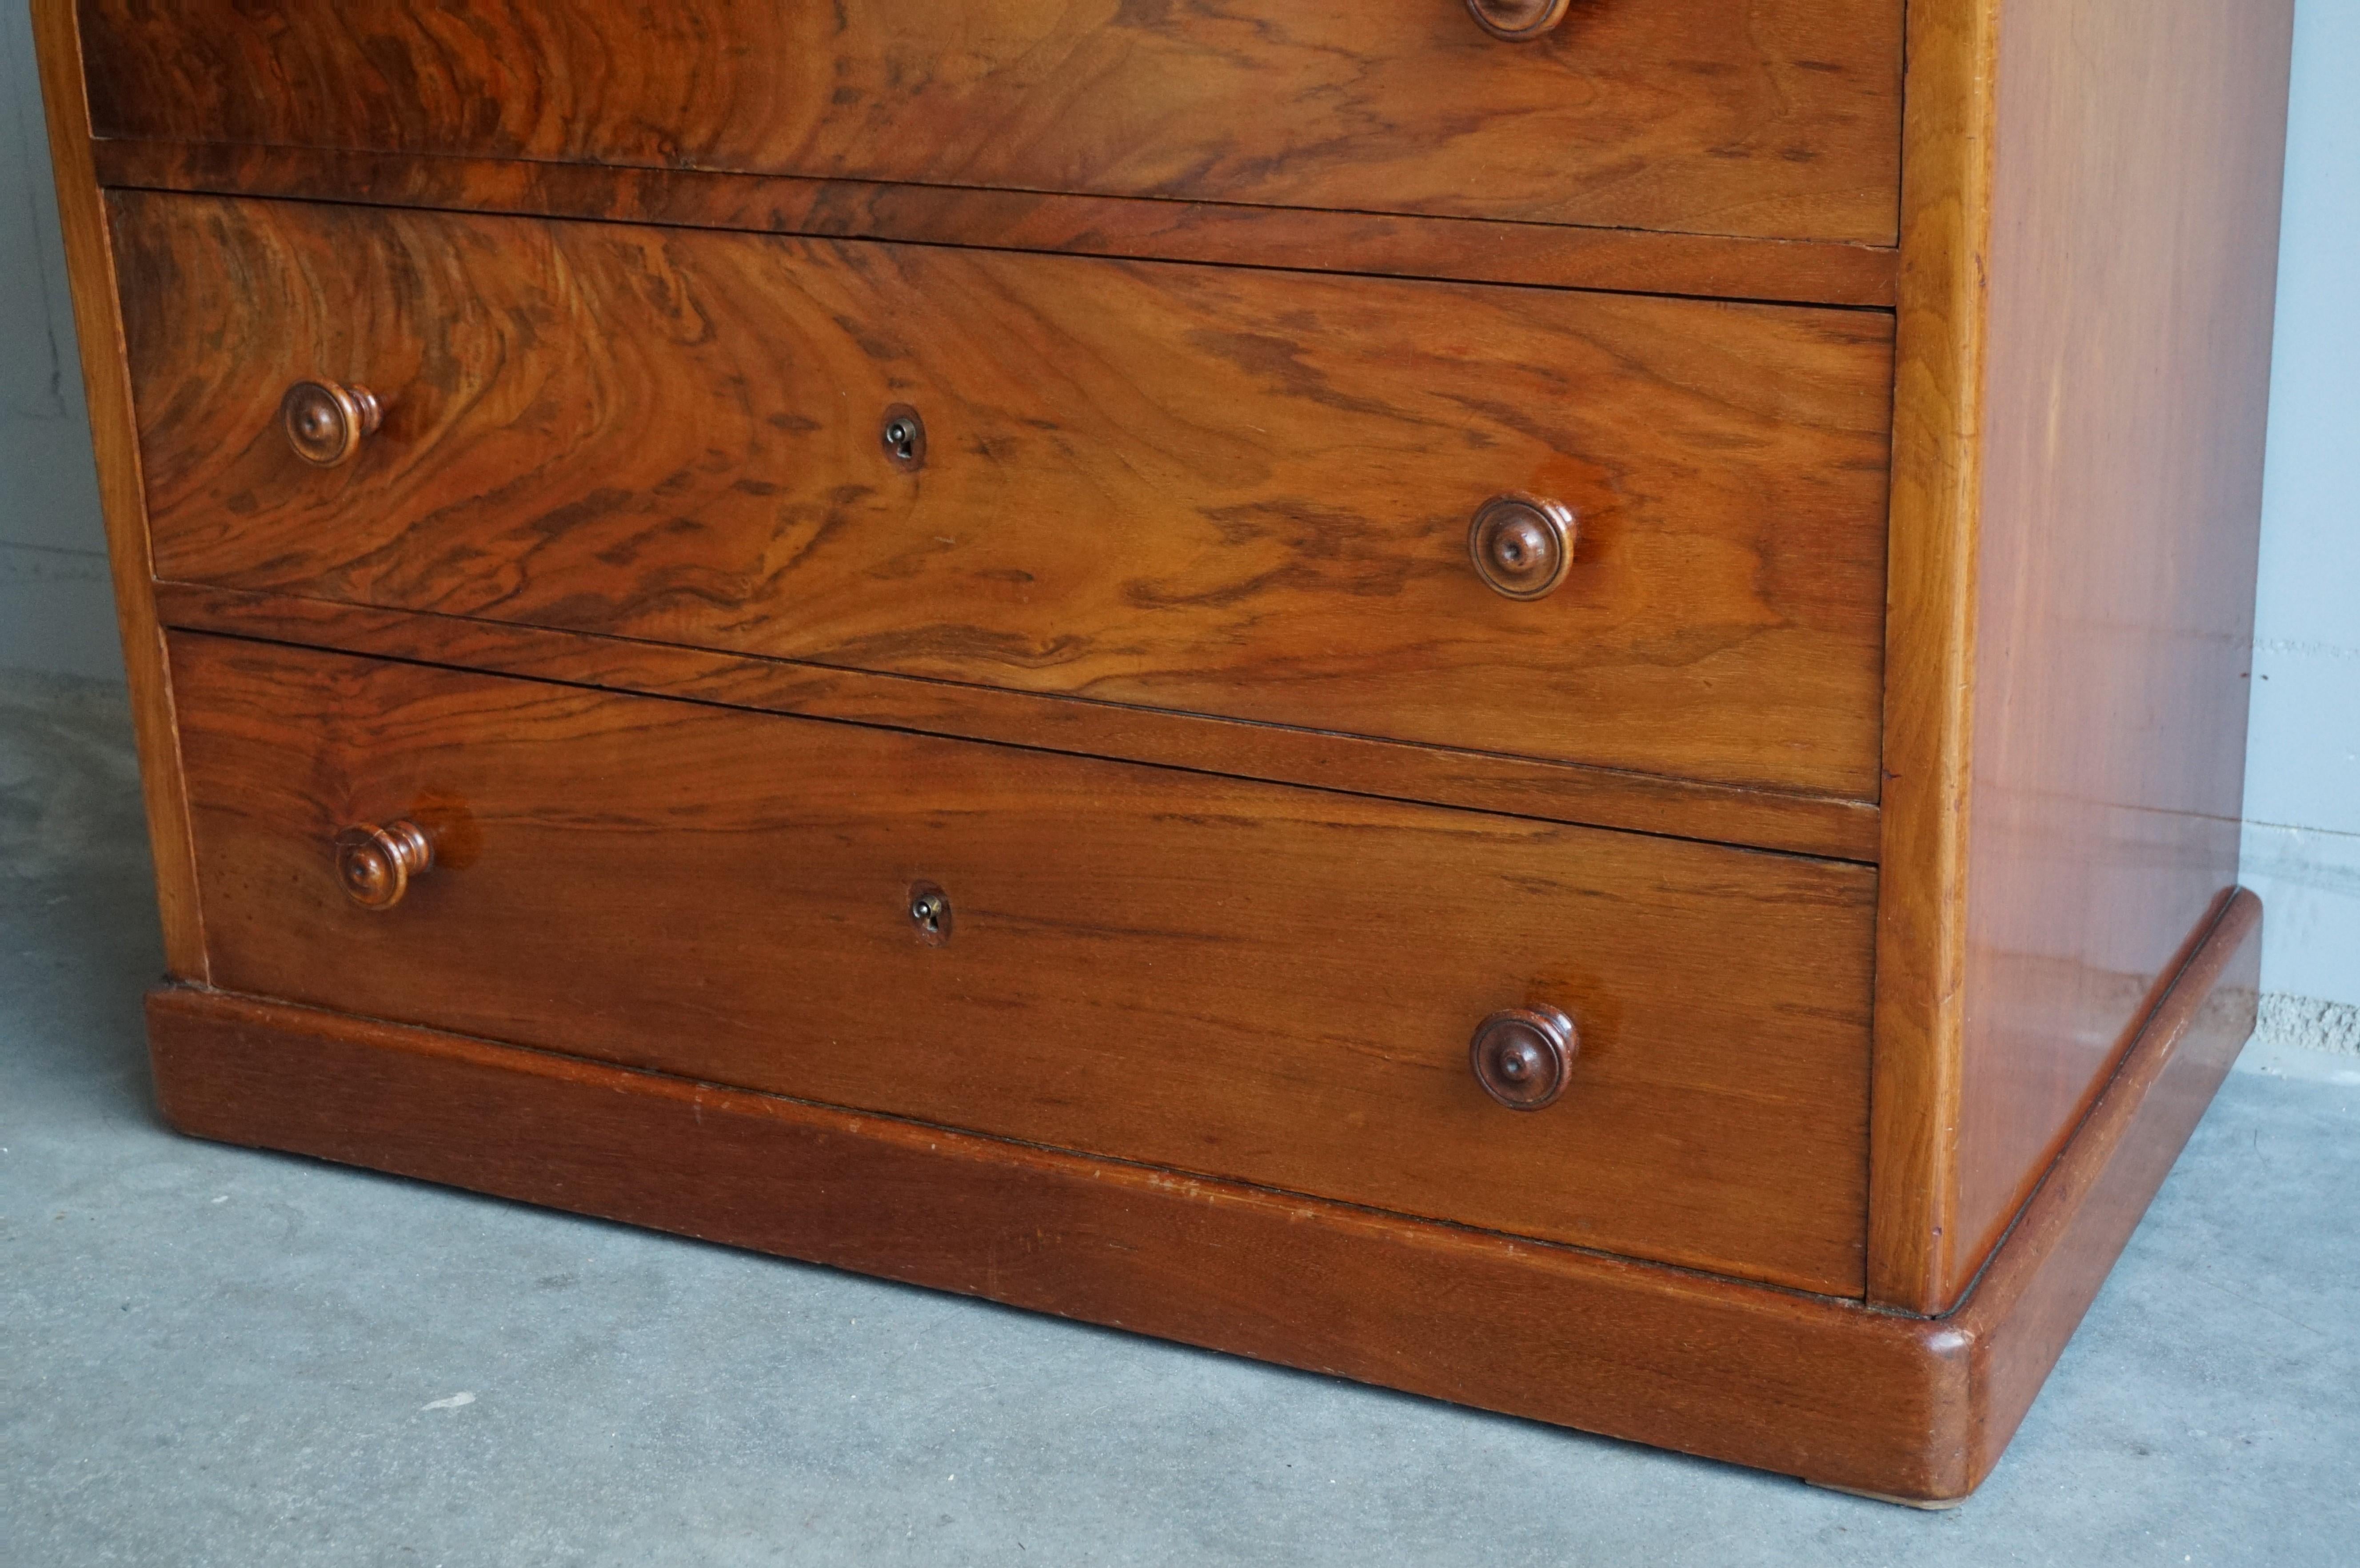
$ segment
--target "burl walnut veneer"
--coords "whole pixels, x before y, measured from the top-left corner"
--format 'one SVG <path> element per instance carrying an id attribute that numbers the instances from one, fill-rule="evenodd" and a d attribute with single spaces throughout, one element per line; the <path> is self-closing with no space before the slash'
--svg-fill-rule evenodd
<path id="1" fill-rule="evenodd" d="M 1986 1475 L 2253 1024 L 2260 906 L 2234 884 L 2290 0 L 1371 0 L 1359 6 L 954 0 L 34 0 L 170 968 L 148 1009 L 159 1104 L 175 1126 L 890 1276 L 1936 1505 Z"/>

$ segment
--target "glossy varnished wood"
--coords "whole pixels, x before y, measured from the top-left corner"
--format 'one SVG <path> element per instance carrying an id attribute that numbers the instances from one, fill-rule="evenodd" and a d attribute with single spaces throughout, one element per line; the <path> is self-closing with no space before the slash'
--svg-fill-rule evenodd
<path id="1" fill-rule="evenodd" d="M 1863 801 L 1770 791 L 1209 718 L 737 656 L 656 642 L 543 630 L 504 623 L 169 583 L 156 587 L 157 610 L 165 626 L 771 712 L 847 721 L 1363 794 L 1874 864 L 1879 844 L 1878 808 Z"/>
<path id="2" fill-rule="evenodd" d="M 1987 1474 L 2252 1023 L 2259 907 L 2232 887 L 2289 0 L 1909 0 L 1904 125 L 1898 0 L 1579 0 L 1535 43 L 1484 38 L 1461 0 L 1289 11 L 1021 0 L 827 6 L 88 0 L 95 145 L 71 8 L 35 5 L 174 974 L 276 998 L 174 987 L 151 1010 L 160 1096 L 175 1124 L 974 1292 L 1926 1502 L 1955 1501 Z M 1568 503 L 1576 561 L 1550 597 L 1512 604 L 1470 571 L 1471 509 L 1511 493 Z M 298 381 L 387 390 L 367 351 L 390 343 L 407 380 L 338 467 L 303 465 L 276 418 Z M 1562 1061 L 1565 1093 L 1531 1112 L 1487 1097 L 1477 1023 L 1564 1009 L 1501 1092 Z M 880 444 L 889 410 L 925 440 Z"/>
<path id="3" fill-rule="evenodd" d="M 95 177 L 73 0 L 32 0 L 31 15 L 58 196 L 58 208 L 80 350 L 81 368 L 123 648 L 157 886 L 167 967 L 172 975 L 200 981 L 206 976 L 206 955 L 186 819 L 172 698 L 163 642 L 150 594 L 152 573 L 132 389 L 123 352 L 120 306 L 106 217 Z"/>
<path id="4" fill-rule="evenodd" d="M 2236 878 L 2292 0 L 2012 0 L 2000 30 L 1977 595 L 1957 1209 L 1942 1274 L 1946 1296 L 1962 1290 L 2127 1045 L 2145 1002 L 2167 978 L 2188 930 Z"/>
<path id="5" fill-rule="evenodd" d="M 206 198 L 124 193 L 114 196 L 158 572 L 169 579 L 690 643 L 760 655 L 1677 777 L 1874 799 L 1891 322 L 1878 314 Z M 1563 502 L 1579 520 L 1572 565 L 1547 599 L 1518 603 L 1491 590 L 1468 559 L 1470 518 L 1503 492 Z M 370 387 L 388 410 L 363 456 L 325 473 L 292 456 L 276 424 L 286 387 L 321 376 Z M 923 467 L 905 472 L 880 450 L 880 421 L 912 406 L 929 430 Z"/>
<path id="6" fill-rule="evenodd" d="M 1878 1047 L 1872 1300 L 1939 1312 L 1964 1290 L 2124 1050 L 2202 917 L 2234 881 L 2288 49 L 2289 5 L 2183 0 L 2163 7 L 2105 0 L 1939 0 L 1913 7 L 1913 82 L 1924 81 L 1927 126 L 1913 130 L 1899 329 Z"/>
<path id="7" fill-rule="evenodd" d="M 1955 1142 L 1961 1072 L 1969 734 L 1984 385 L 1983 345 L 1997 0 L 1917 0 L 1912 4 L 1903 212 L 1904 260 L 1896 329 L 1879 863 L 1889 869 L 1879 908 L 1870 1300 L 1903 1310 L 1929 1312 L 1947 1301 L 1942 1279 L 1953 1204 Z"/>
<path id="8" fill-rule="evenodd" d="M 2057 1158 L 2036 1175 L 2032 1195 L 1969 1289 L 1967 1303 L 1950 1320 L 1969 1330 L 1974 1389 L 1967 1436 L 1968 1473 L 1976 1481 L 1989 1474 L 2254 1029 L 2260 981 L 2263 907 L 2251 892 L 2238 889 L 2223 900 L 2218 917 L 2191 932 L 2180 949 L 2190 956 L 2162 976 L 2160 1002 L 2136 1030 L 2116 1068 L 2097 1085 L 2089 1110 L 2069 1128 Z"/>
<path id="9" fill-rule="evenodd" d="M 1965 1417 L 1967 1343 L 1946 1326 L 1561 1247 L 451 1036 L 240 996 L 183 988 L 155 993 L 148 1012 L 160 1107 L 174 1127 L 201 1137 L 295 1151 L 673 1231 L 1787 1472 L 1893 1491 L 1954 1495 L 1963 1487 L 1953 1433 Z"/>
<path id="10" fill-rule="evenodd" d="M 99 182 L 113 187 L 312 200 L 1074 254 L 1839 306 L 1891 307 L 1898 255 L 1892 246 L 1192 201 L 1131 200 L 1072 194 L 469 158 L 114 139 L 93 147 Z"/>
<path id="11" fill-rule="evenodd" d="M 213 978 L 226 987 L 1395 1209 L 1833 1292 L 1861 1288 L 1873 874 L 1863 868 L 214 638 L 171 637 Z M 1469 1040 L 1484 1018 L 1515 1007 L 1557 1007 L 1579 1025 L 1581 1047 L 1558 1103 L 1534 1115 L 1502 1109 L 1474 1080 Z M 355 907 L 337 876 L 339 839 L 355 823 L 416 822 L 433 838 L 432 866 L 390 910 Z M 945 893 L 956 924 L 947 942 L 921 942 L 909 915 L 919 883 Z"/>
<path id="12" fill-rule="evenodd" d="M 850 0 L 833 5 L 724 0 L 681 7 L 635 0 L 469 0 L 454 5 L 291 0 L 259 11 L 233 0 L 84 0 L 94 121 L 102 136 L 484 156 L 1677 230 L 1889 243 L 1893 236 L 1901 58 L 1899 0 L 1613 0 L 1585 4 L 1540 40 L 1509 44 L 1485 35 L 1458 0 L 1366 0 L 1354 5 L 1128 5 L 1117 0 Z"/>
<path id="13" fill-rule="evenodd" d="M 2259 908 L 2245 894 L 2212 929 L 1960 1312 L 1933 1322 L 1394 1216 L 215 992 L 169 989 L 151 997 L 149 1015 L 159 1102 L 173 1125 L 199 1136 L 295 1150 L 997 1300 L 1921 1502 L 1954 1502 L 1987 1475 L 2253 1024 Z"/>

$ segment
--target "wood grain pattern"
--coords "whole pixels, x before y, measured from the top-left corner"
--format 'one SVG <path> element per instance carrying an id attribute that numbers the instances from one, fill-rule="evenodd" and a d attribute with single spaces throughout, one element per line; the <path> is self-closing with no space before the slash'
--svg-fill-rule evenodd
<path id="1" fill-rule="evenodd" d="M 1869 947 L 1875 880 L 1866 869 L 980 746 L 177 634 L 171 637 L 213 975 L 223 986 L 763 1089 L 1831 1291 L 1858 1290 L 1863 1244 Z M 1541 1116 L 1502 1111 L 1473 1081 L 1467 1052 L 1475 1025 L 1501 1007 L 1546 1004 L 1573 1016 L 1585 1041 L 1564 1100 Z M 333 873 L 340 832 L 399 816 L 434 833 L 436 869 L 385 914 L 352 907 Z M 923 878 L 948 893 L 956 936 L 940 948 L 914 940 L 907 890 Z"/>
<path id="2" fill-rule="evenodd" d="M 2288 52 L 2288 6 L 2213 0 L 1936 0 L 1913 6 L 1910 120 L 1898 341 L 1888 648 L 1870 1300 L 1912 1311 L 1943 1311 L 1963 1291 L 2162 992 L 2190 930 L 2234 880 Z"/>
<path id="3" fill-rule="evenodd" d="M 596 1062 L 188 988 L 156 1003 L 158 1081 L 179 1123 L 1116 1322 L 1928 1502 L 1958 1498 L 1989 1470 L 2251 1024 L 2259 908 L 2233 880 L 2289 0 L 1912 0 L 1905 125 L 1896 0 L 1586 0 L 1541 44 L 1484 40 L 1454 0 L 1240 16 L 1223 0 L 700 5 L 89 0 L 91 108 L 71 7 L 35 5 L 175 975 L 599 1059 Z M 1502 491 L 1556 495 L 1580 511 L 1574 574 L 1554 599 L 1510 604 L 1466 570 L 1465 518 Z M 1487 1013 L 1556 1005 L 1580 1032 L 1565 1098 L 1529 1116 L 1492 1106 L 1468 1072 L 1467 1031 Z M 297 463 L 272 424 L 290 381 L 393 382 L 388 424 L 333 474 Z M 394 910 L 361 912 L 335 890 L 336 832 L 409 812 L 441 847 Z M 924 463 L 883 462 L 875 426 L 891 406 L 923 413 Z M 1851 866 L 1680 841 L 1712 838 L 1881 862 Z"/>
<path id="4" fill-rule="evenodd" d="M 2013 0 L 2001 28 L 1978 603 L 1957 1221 L 1947 1235 L 1946 1290 L 1961 1290 L 2113 1068 L 2191 926 L 2236 878 L 2291 19 L 2289 0 Z"/>
<path id="5" fill-rule="evenodd" d="M 1899 1493 L 1959 1495 L 1965 1409 L 1968 1343 L 1948 1326 L 1563 1247 L 982 1138 L 321 1011 L 189 988 L 151 993 L 149 1020 L 160 1107 L 174 1127 L 201 1137 L 300 1152 L 779 1254 L 1759 1466 Z"/>
<path id="6" fill-rule="evenodd" d="M 728 655 L 666 644 L 539 629 L 493 622 L 169 583 L 156 587 L 158 611 L 166 626 L 769 712 L 832 719 L 1374 796 L 1874 864 L 1879 842 L 1877 807 L 1863 802 L 1745 789 L 1133 708 Z"/>
<path id="7" fill-rule="evenodd" d="M 1474 1232 L 354 1018 L 190 988 L 154 993 L 148 1011 L 160 1104 L 174 1126 L 201 1136 L 295 1150 L 873 1273 L 1745 1464 L 1885 1497 L 1940 1505 L 1964 1497 L 1987 1475 L 2252 1026 L 2258 958 L 2258 906 L 2245 894 L 2232 902 L 1957 1316 L 1932 1322 Z"/>
<path id="8" fill-rule="evenodd" d="M 1901 1310 L 1929 1313 L 1946 1303 L 1947 1253 L 1955 1204 L 1955 1142 L 1962 1070 L 1966 880 L 1977 532 L 1981 520 L 1981 465 L 1997 0 L 1915 0 L 1911 6 L 1901 273 L 1896 338 L 1881 803 L 1883 887 L 1879 912 L 1869 1300 Z"/>
<path id="9" fill-rule="evenodd" d="M 1729 783 L 1875 798 L 1890 324 L 1882 315 L 175 196 L 115 195 L 158 568 L 166 578 L 711 646 L 748 653 Z M 1509 602 L 1483 586 L 1466 557 L 1468 518 L 1505 490 L 1557 498 L 1580 514 L 1580 547 L 1564 586 L 1541 603 Z M 388 410 L 364 456 L 329 474 L 293 460 L 273 422 L 289 382 L 320 376 L 369 386 Z M 931 431 L 923 471 L 899 473 L 878 445 L 884 411 L 914 405 Z"/>
<path id="10" fill-rule="evenodd" d="M 32 0 L 31 15 L 88 414 L 153 858 L 167 968 L 174 977 L 200 981 L 207 977 L 205 948 L 183 797 L 173 702 L 162 637 L 152 602 L 152 572 L 131 385 L 124 358 L 121 318 L 108 224 L 95 177 L 73 0 Z"/>
<path id="11" fill-rule="evenodd" d="M 958 245 L 976 247 L 1824 305 L 1891 308 L 1898 254 L 1890 246 L 1450 218 L 833 180 L 273 147 L 111 140 L 94 147 L 99 182 L 109 187 L 510 213 L 840 238 Z"/>
<path id="12" fill-rule="evenodd" d="M 290 0 L 259 10 L 235 0 L 84 0 L 94 122 L 102 136 L 483 156 L 1646 228 L 1890 243 L 1895 229 L 1901 9 L 1896 0 L 1595 0 L 1534 44 L 1491 39 L 1450 0 L 1367 0 L 1350 6 L 1131 4 L 1120 0 L 843 0 L 833 5 L 716 0 L 684 8 L 635 0 L 470 0 L 362 5 Z"/>

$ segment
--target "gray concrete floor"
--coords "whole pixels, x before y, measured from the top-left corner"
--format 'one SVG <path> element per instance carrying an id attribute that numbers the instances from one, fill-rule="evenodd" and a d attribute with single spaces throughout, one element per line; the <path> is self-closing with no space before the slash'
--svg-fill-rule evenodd
<path id="1" fill-rule="evenodd" d="M 158 1125 L 147 1085 L 137 999 L 160 964 L 121 699 L 107 688 L 0 675 L 0 1564 L 1326 1563 L 2346 1564 L 2360 1563 L 2359 1090 L 2245 1073 L 2233 1076 L 1994 1478 L 1961 1510 L 1930 1516 L 1813 1490 L 1790 1481 L 862 1279 L 323 1164 L 183 1140 Z"/>

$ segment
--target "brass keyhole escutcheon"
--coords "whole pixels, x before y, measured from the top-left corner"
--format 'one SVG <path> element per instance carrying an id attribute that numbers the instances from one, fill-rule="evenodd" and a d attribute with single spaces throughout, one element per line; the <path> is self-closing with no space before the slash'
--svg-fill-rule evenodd
<path id="1" fill-rule="evenodd" d="M 889 461 L 897 468 L 906 472 L 913 472 L 923 466 L 926 452 L 926 434 L 923 422 L 915 409 L 905 405 L 894 405 L 886 411 L 880 429 L 880 444 Z"/>
<path id="2" fill-rule="evenodd" d="M 943 946 L 950 940 L 953 928 L 953 912 L 946 894 L 934 883 L 923 880 L 911 885 L 907 904 L 907 914 L 919 941 L 929 946 Z"/>
<path id="3" fill-rule="evenodd" d="M 1495 495 L 1478 509 L 1470 524 L 1467 545 L 1474 569 L 1486 584 L 1503 596 L 1522 600 L 1538 599 L 1559 586 L 1572 561 L 1576 524 L 1575 514 L 1561 503 L 1520 494 Z"/>

